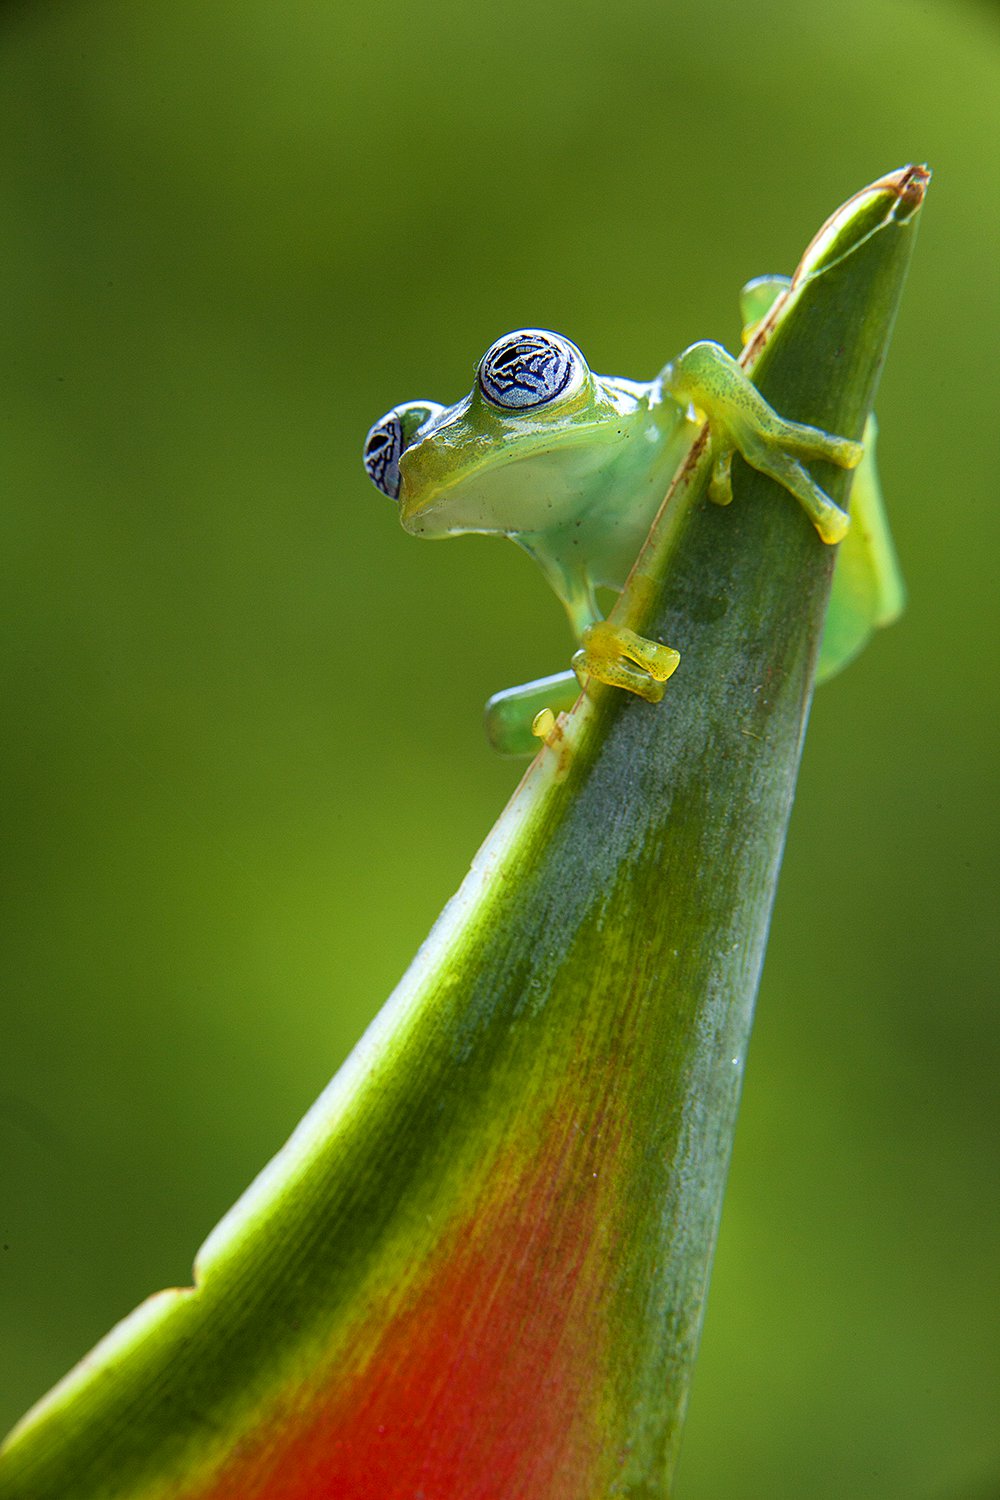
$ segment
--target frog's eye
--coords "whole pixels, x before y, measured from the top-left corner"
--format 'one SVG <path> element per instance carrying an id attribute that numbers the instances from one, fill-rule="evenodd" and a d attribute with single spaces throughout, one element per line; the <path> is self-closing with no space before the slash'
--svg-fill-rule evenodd
<path id="1" fill-rule="evenodd" d="M 586 366 L 576 347 L 558 335 L 542 330 L 528 329 L 507 335 L 492 345 L 481 361 L 478 374 L 480 389 L 491 403 L 504 409 L 516 411 L 540 407 L 575 389 L 583 378 Z"/>
<path id="2" fill-rule="evenodd" d="M 400 486 L 399 461 L 404 446 L 403 429 L 399 415 L 393 410 L 372 427 L 366 438 L 363 455 L 364 466 L 369 477 L 379 490 L 392 499 L 398 499 Z"/>

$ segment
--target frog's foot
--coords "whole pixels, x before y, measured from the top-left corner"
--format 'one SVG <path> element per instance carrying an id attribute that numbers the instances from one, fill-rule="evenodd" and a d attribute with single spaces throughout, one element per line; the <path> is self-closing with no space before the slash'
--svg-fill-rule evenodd
<path id="1" fill-rule="evenodd" d="M 620 687 L 654 703 L 663 697 L 665 682 L 677 668 L 680 658 L 676 650 L 642 637 L 625 627 L 602 621 L 587 627 L 581 638 L 581 648 L 572 657 L 572 666 L 582 683 L 588 676 L 612 686 Z"/>
<path id="2" fill-rule="evenodd" d="M 798 500 L 824 542 L 834 544 L 841 541 L 849 528 L 849 516 L 820 487 L 796 457 L 827 459 L 845 468 L 854 468 L 860 462 L 863 452 L 861 445 L 805 425 L 786 422 L 774 415 L 772 426 L 734 424 L 734 445 L 750 465 L 773 478 Z"/>
<path id="3" fill-rule="evenodd" d="M 669 370 L 666 385 L 675 397 L 703 412 L 709 423 L 715 457 L 709 495 L 717 503 L 728 503 L 732 496 L 729 468 L 733 451 L 739 451 L 748 464 L 776 480 L 798 500 L 824 542 L 838 543 L 848 531 L 849 517 L 814 481 L 798 459 L 823 459 L 851 469 L 861 461 L 863 446 L 815 427 L 783 420 L 754 388 L 740 366 L 719 346 L 708 342 L 692 345 Z"/>

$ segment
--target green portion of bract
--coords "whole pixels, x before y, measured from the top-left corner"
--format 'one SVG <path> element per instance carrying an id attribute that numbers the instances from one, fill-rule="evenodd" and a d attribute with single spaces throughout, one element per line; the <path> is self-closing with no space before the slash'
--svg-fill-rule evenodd
<path id="1" fill-rule="evenodd" d="M 590 688 L 569 717 L 557 725 L 396 994 L 292 1140 L 211 1236 L 199 1259 L 198 1290 L 155 1301 L 101 1347 L 12 1435 L 0 1458 L 2 1500 L 114 1500 L 245 1493 L 293 1495 L 362 1495 L 357 1476 L 399 1429 L 399 1370 L 429 1370 L 405 1389 L 421 1406 L 380 1495 L 565 1496 L 568 1473 L 578 1500 L 666 1496 L 676 1458 L 735 1120 L 750 1023 L 829 591 L 832 552 L 774 482 L 736 461 L 732 506 L 707 503 L 705 463 L 696 448 L 653 529 L 614 618 L 682 648 L 682 664 L 658 706 L 607 688 Z M 745 362 L 768 400 L 795 419 L 861 438 L 914 239 L 916 176 L 900 172 L 851 202 L 826 235 L 820 268 L 803 278 L 746 350 Z M 818 477 L 838 504 L 848 504 L 850 476 L 830 463 Z M 462 1292 L 453 1324 L 437 1316 L 444 1298 Z M 465 1372 L 483 1358 L 472 1406 Z M 341 1411 L 346 1431 L 320 1439 Z"/>

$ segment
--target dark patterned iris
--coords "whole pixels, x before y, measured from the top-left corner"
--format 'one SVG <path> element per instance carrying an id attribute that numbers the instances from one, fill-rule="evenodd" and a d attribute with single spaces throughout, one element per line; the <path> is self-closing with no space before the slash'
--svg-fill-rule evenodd
<path id="1" fill-rule="evenodd" d="M 396 413 L 390 413 L 371 429 L 366 440 L 364 450 L 364 465 L 370 479 L 385 495 L 398 500 L 400 484 L 399 461 L 403 446 L 403 436 L 401 423 Z"/>
<path id="2" fill-rule="evenodd" d="M 482 391 L 490 401 L 499 406 L 515 410 L 538 407 L 552 400 L 567 388 L 574 374 L 574 360 L 571 351 L 561 342 L 541 332 L 530 331 L 512 334 L 496 342 L 484 357 L 479 372 L 479 380 Z"/>

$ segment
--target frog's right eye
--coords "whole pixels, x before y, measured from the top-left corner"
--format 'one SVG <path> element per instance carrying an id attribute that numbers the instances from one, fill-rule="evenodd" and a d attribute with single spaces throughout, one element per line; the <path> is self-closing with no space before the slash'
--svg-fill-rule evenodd
<path id="1" fill-rule="evenodd" d="M 404 446 L 403 427 L 398 413 L 393 410 L 372 427 L 366 438 L 363 455 L 364 466 L 369 477 L 379 490 L 394 500 L 398 499 L 400 486 L 399 461 Z"/>
<path id="2" fill-rule="evenodd" d="M 478 378 L 480 389 L 491 404 L 505 410 L 519 412 L 543 406 L 577 393 L 586 375 L 586 365 L 580 352 L 569 340 L 546 330 L 524 329 L 507 335 L 496 341 L 484 355 L 479 367 Z"/>

